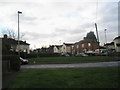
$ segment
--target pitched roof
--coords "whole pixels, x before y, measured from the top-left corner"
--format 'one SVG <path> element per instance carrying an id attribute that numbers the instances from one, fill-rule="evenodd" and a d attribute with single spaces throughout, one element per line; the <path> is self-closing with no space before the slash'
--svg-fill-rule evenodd
<path id="1" fill-rule="evenodd" d="M 58 48 L 62 47 L 62 45 L 54 45 Z"/>
<path id="2" fill-rule="evenodd" d="M 54 46 L 56 46 L 58 48 L 62 47 L 62 45 L 50 45 L 49 48 L 54 48 Z"/>
<path id="3" fill-rule="evenodd" d="M 26 42 L 26 41 L 19 41 L 20 43 L 20 45 L 31 45 L 27 43 Z M 18 41 L 17 40 L 17 42 L 18 42 Z"/>
<path id="4" fill-rule="evenodd" d="M 119 39 L 120 39 L 120 36 L 119 36 L 114 39 L 114 40 Z"/>
<path id="5" fill-rule="evenodd" d="M 18 40 L 17 40 L 10 38 L 1 38 L 2 40 L 8 43 L 13 45 L 17 45 L 18 44 Z M 25 42 L 27 41 L 19 41 L 20 45 L 31 45 Z"/>
<path id="6" fill-rule="evenodd" d="M 70 46 L 74 44 L 75 43 L 63 43 L 67 46 Z"/>
<path id="7" fill-rule="evenodd" d="M 114 45 L 114 42 L 109 43 L 105 44 L 105 46 L 108 45 Z"/>
<path id="8" fill-rule="evenodd" d="M 94 39 L 85 39 L 78 42 L 81 43 L 91 43 L 89 42 L 95 43 L 99 43 Z"/>

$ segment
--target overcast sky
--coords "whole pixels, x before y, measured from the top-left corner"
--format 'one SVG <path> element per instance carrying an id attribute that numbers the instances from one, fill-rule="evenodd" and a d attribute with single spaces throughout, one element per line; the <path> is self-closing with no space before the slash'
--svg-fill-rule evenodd
<path id="1" fill-rule="evenodd" d="M 119 0 L 83 0 L 34 0 L 0 0 L 0 33 L 4 32 L 5 28 L 12 29 L 17 33 L 17 12 L 18 10 L 22 12 L 20 16 L 20 33 L 24 33 L 25 34 L 23 38 L 20 39 L 25 40 L 30 44 L 31 49 L 32 48 L 39 48 L 43 46 L 55 45 L 56 44 L 61 44 L 64 42 L 73 42 L 73 43 L 77 42 L 81 40 L 85 37 L 88 32 L 92 31 L 96 34 L 94 23 L 96 22 L 98 25 L 99 36 L 101 45 L 103 45 L 104 42 L 105 44 L 105 36 L 104 29 L 107 29 L 107 42 L 111 42 L 114 38 L 118 36 L 118 2 Z"/>

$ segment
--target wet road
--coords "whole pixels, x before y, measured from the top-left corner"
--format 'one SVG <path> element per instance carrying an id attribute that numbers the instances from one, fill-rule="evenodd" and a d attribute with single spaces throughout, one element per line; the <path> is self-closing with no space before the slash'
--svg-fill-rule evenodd
<path id="1" fill-rule="evenodd" d="M 120 66 L 120 61 L 113 61 L 111 62 L 103 62 L 89 63 L 78 63 L 74 64 L 76 63 L 72 64 L 47 64 L 33 65 L 23 65 L 22 64 L 21 69 L 57 69 L 62 68 L 60 69 L 65 68 L 88 68 L 101 67 L 116 67 Z"/>

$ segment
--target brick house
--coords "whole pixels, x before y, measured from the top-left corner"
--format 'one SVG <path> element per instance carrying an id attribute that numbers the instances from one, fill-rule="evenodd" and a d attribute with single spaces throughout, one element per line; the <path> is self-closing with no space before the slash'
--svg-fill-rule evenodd
<path id="1" fill-rule="evenodd" d="M 98 50 L 99 46 L 96 38 L 94 34 L 94 32 L 89 32 L 85 38 L 84 36 L 84 39 L 80 41 L 75 43 L 75 44 L 71 46 L 72 50 L 72 54 L 82 53 L 83 52 L 88 53 L 86 52 L 90 51 L 94 52 L 97 48 Z"/>

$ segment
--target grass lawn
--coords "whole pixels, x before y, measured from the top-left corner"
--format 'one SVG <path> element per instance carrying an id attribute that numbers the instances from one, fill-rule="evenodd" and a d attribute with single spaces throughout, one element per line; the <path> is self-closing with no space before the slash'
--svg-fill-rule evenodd
<path id="1" fill-rule="evenodd" d="M 46 70 L 29 70 L 25 72 L 23 72 L 17 76 L 15 80 L 11 83 L 10 88 L 118 88 L 118 77 L 119 77 L 118 73 L 118 69 L 117 67 L 115 68 L 99 68 L 83 69 L 62 69 Z"/>
<path id="2" fill-rule="evenodd" d="M 61 63 L 64 62 L 62 63 L 67 62 L 90 62 L 94 61 L 92 62 L 105 61 L 112 61 L 115 59 L 113 57 L 101 56 L 98 56 L 94 57 L 48 57 L 34 58 L 28 59 L 29 61 L 29 63 L 33 63 L 35 60 L 36 63 L 49 62 Z"/>

